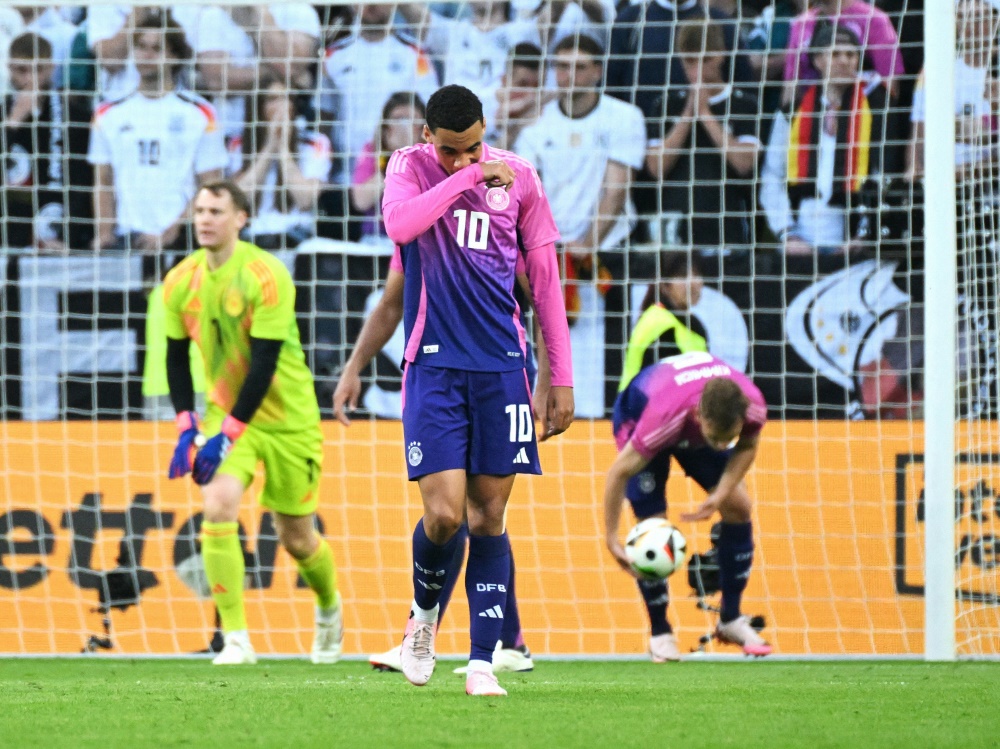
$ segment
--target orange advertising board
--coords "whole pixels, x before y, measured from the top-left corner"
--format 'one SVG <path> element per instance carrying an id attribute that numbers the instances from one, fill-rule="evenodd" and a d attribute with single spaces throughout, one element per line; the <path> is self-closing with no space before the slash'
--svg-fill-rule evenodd
<path id="1" fill-rule="evenodd" d="M 166 472 L 175 437 L 172 423 L 9 423 L 0 426 L 0 653 L 78 653 L 93 634 L 117 653 L 185 653 L 204 649 L 214 629 L 214 608 L 183 583 L 175 566 L 191 553 L 194 519 L 200 508 L 198 490 L 189 480 L 167 481 Z M 756 558 L 743 610 L 767 618 L 766 636 L 782 653 L 919 654 L 923 649 L 922 425 L 910 423 L 770 422 L 748 484 L 755 499 Z M 646 646 L 646 619 L 634 582 L 616 567 L 604 548 L 601 531 L 603 476 L 615 455 L 607 422 L 579 422 L 567 434 L 540 447 L 545 476 L 518 478 L 507 519 L 518 569 L 517 586 L 525 637 L 532 650 L 544 654 L 641 654 Z M 373 422 L 344 427 L 325 422 L 326 447 L 320 518 L 334 549 L 345 606 L 347 654 L 383 651 L 399 640 L 411 595 L 409 542 L 422 507 L 415 485 L 406 482 L 399 422 Z M 996 444 L 995 428 L 987 435 L 960 434 L 963 515 L 956 527 L 958 580 L 965 594 L 959 616 L 959 643 L 973 650 L 1000 651 L 996 602 L 1000 523 L 995 464 L 973 449 L 973 443 Z M 299 586 L 293 562 L 274 542 L 271 518 L 248 497 L 240 516 L 249 564 L 248 617 L 256 648 L 262 653 L 305 653 L 311 644 L 313 602 L 309 591 Z M 698 608 L 684 570 L 671 578 L 671 618 L 686 651 L 713 625 L 713 616 Z M 104 632 L 98 592 L 108 572 L 122 566 L 145 585 L 137 603 L 109 611 L 110 634 Z M 440 653 L 463 653 L 467 648 L 468 615 L 461 583 L 441 631 Z M 701 501 L 703 493 L 676 470 L 668 485 L 672 517 Z M 709 524 L 679 524 L 694 552 L 708 549 Z"/>

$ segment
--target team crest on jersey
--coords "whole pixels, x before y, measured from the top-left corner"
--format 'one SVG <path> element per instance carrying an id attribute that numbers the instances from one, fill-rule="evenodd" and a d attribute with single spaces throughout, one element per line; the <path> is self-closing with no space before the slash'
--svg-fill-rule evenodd
<path id="1" fill-rule="evenodd" d="M 224 300 L 223 307 L 227 315 L 231 317 L 237 317 L 243 313 L 245 306 L 243 296 L 238 289 L 233 288 L 228 291 Z"/>
<path id="2" fill-rule="evenodd" d="M 171 133 L 179 133 L 183 132 L 184 128 L 184 118 L 178 115 L 171 118 L 169 123 L 168 128 Z"/>
<path id="3" fill-rule="evenodd" d="M 407 458 L 410 465 L 415 467 L 420 465 L 423 458 L 423 454 L 419 442 L 411 442 L 408 448 Z"/>
<path id="4" fill-rule="evenodd" d="M 486 191 L 486 201 L 489 207 L 496 211 L 503 211 L 509 206 L 510 198 L 508 191 L 501 187 L 492 187 Z"/>

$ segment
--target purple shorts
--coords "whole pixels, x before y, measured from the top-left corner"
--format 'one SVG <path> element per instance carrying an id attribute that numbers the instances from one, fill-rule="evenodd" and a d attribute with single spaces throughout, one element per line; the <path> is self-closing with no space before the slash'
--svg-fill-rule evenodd
<path id="1" fill-rule="evenodd" d="M 676 449 L 665 450 L 657 454 L 641 472 L 629 480 L 626 487 L 626 497 L 632 506 L 635 516 L 639 520 L 663 513 L 667 510 L 666 484 L 669 474 L 671 456 L 676 459 L 687 476 L 692 479 L 708 492 L 717 485 L 728 462 L 732 450 L 716 451 L 706 446 L 693 449 Z"/>
<path id="2" fill-rule="evenodd" d="M 532 411 L 530 391 L 524 369 L 502 372 L 479 372 L 432 367 L 424 365 L 408 365 L 404 373 L 403 406 L 404 451 L 410 480 L 446 470 L 462 469 L 473 475 L 541 474 Z"/>

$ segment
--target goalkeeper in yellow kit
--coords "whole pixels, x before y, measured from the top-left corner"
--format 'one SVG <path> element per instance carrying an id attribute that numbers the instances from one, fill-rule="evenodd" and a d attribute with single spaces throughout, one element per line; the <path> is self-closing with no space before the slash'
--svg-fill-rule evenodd
<path id="1" fill-rule="evenodd" d="M 331 547 L 315 531 L 323 442 L 313 380 L 305 362 L 294 314 L 295 291 L 289 272 L 279 260 L 250 243 L 239 241 L 239 233 L 249 218 L 249 200 L 233 182 L 219 181 L 202 186 L 194 199 L 195 228 L 200 248 L 170 271 L 164 282 L 168 344 L 167 365 L 171 399 L 176 412 L 179 437 L 168 475 L 174 479 L 190 473 L 203 492 L 204 507 L 201 540 L 205 570 L 222 623 L 225 645 L 213 662 L 217 665 L 255 664 L 256 658 L 248 635 L 243 601 L 244 559 L 238 535 L 237 517 L 242 496 L 254 477 L 258 463 L 264 463 L 265 480 L 260 502 L 273 512 L 279 541 L 296 561 L 300 574 L 317 596 L 316 628 L 311 657 L 314 663 L 335 663 L 340 657 L 343 632 L 341 608 Z M 189 366 L 189 340 L 197 342 L 205 360 L 207 400 L 205 421 L 199 427 Z"/>

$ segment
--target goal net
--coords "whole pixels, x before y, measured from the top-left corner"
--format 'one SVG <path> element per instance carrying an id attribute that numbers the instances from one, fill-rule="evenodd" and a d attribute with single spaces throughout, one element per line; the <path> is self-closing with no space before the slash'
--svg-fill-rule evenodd
<path id="1" fill-rule="evenodd" d="M 998 101 L 993 66 L 997 56 L 998 24 L 997 8 L 989 3 L 960 3 L 956 6 L 955 103 L 955 167 L 958 252 L 955 342 L 958 365 L 956 371 L 956 414 L 967 431 L 959 433 L 955 448 L 956 490 L 955 581 L 957 606 L 956 643 L 959 654 L 996 655 L 1000 646 L 1000 613 L 995 559 L 1000 518 L 1000 505 L 995 488 L 998 461 L 995 424 L 998 414 L 997 367 L 998 293 L 998 239 L 997 126 L 992 114 Z M 985 88 L 977 92 L 975 79 L 988 69 Z M 924 110 L 920 105 L 914 110 L 919 116 Z"/>
<path id="2" fill-rule="evenodd" d="M 508 513 L 525 641 L 538 655 L 643 657 L 649 626 L 633 581 L 619 571 L 603 545 L 604 474 L 616 456 L 609 418 L 620 385 L 646 364 L 679 352 L 707 350 L 751 376 L 769 403 L 769 420 L 748 485 L 754 500 L 755 562 L 743 606 L 780 654 L 831 656 L 919 656 L 924 652 L 925 400 L 924 301 L 924 190 L 924 120 L 942 107 L 955 114 L 958 223 L 956 523 L 938 531 L 954 535 L 958 655 L 994 656 L 1000 648 L 996 559 L 1000 551 L 1000 478 L 997 467 L 997 233 L 998 9 L 991 0 L 959 0 L 954 103 L 925 88 L 922 3 L 820 0 L 801 13 L 792 2 L 518 1 L 426 4 L 19 5 L 0 8 L 0 87 L 4 92 L 0 200 L 0 653 L 182 654 L 211 648 L 219 633 L 199 558 L 200 496 L 192 482 L 165 478 L 176 437 L 166 384 L 162 275 L 194 246 L 189 203 L 198 182 L 226 176 L 244 187 L 254 207 L 245 238 L 282 258 L 295 279 L 300 332 L 324 416 L 325 449 L 319 520 L 334 549 L 346 618 L 345 653 L 360 656 L 398 643 L 411 595 L 410 537 L 422 503 L 406 477 L 400 421 L 401 330 L 365 371 L 362 407 L 346 429 L 329 417 L 336 376 L 381 292 L 393 250 L 381 222 L 380 203 L 388 154 L 422 139 L 424 102 L 441 84 L 466 84 L 483 100 L 489 147 L 507 149 L 536 165 L 557 220 L 573 351 L 577 420 L 568 432 L 540 447 L 544 477 L 518 477 Z M 259 653 L 304 654 L 312 638 L 313 600 L 277 541 L 272 517 L 256 503 L 259 479 L 241 508 L 249 626 Z M 701 567 L 687 565 L 670 579 L 670 617 L 684 651 L 733 652 L 704 636 L 714 628 L 718 598 L 710 523 L 679 525 Z M 468 617 L 461 584 L 441 630 L 439 652 L 460 654 L 467 646 Z M 700 504 L 705 494 L 675 466 L 667 485 L 671 519 Z"/>

